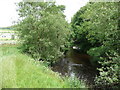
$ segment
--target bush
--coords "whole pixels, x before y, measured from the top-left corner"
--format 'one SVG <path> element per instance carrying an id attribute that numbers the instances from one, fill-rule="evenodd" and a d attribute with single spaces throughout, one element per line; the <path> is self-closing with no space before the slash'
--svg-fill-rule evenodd
<path id="1" fill-rule="evenodd" d="M 24 52 L 29 54 L 33 57 L 38 60 L 40 59 L 45 60 L 50 62 L 54 62 L 58 59 L 57 58 L 63 55 L 63 53 L 65 46 L 67 43 L 67 37 L 69 36 L 69 32 L 68 25 L 63 14 L 63 6 L 56 6 L 55 3 L 45 3 L 41 2 L 37 3 L 33 2 L 31 3 L 28 2 L 24 3 L 19 3 L 19 13 L 21 17 L 24 17 L 24 19 L 18 23 L 17 29 L 20 33 L 20 37 L 23 43 L 22 42 L 22 47 L 21 47 L 23 51 Z M 27 10 L 26 12 L 26 8 L 28 8 Z"/>

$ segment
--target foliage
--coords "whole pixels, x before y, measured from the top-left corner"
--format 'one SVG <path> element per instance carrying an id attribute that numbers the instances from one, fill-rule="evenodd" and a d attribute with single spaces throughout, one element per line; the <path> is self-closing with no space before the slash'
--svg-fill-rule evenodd
<path id="1" fill-rule="evenodd" d="M 72 17 L 71 26 L 73 28 L 71 28 L 73 32 L 71 36 L 71 37 L 73 41 L 73 45 L 74 45 L 80 48 L 80 50 L 82 53 L 86 53 L 87 51 L 87 49 L 88 51 L 91 46 L 91 43 L 90 42 L 87 38 L 86 36 L 88 35 L 87 26 L 86 28 L 87 24 L 87 23 L 84 22 L 88 20 L 85 20 L 82 15 L 85 13 L 87 6 L 87 5 L 83 7 L 74 15 L 73 19 Z"/>
<path id="2" fill-rule="evenodd" d="M 111 51 L 110 54 L 114 55 L 113 54 L 113 52 L 115 56 L 113 57 L 112 58 L 109 54 L 108 57 L 109 55 L 109 60 L 108 60 L 104 58 L 102 58 L 103 61 L 98 62 L 103 66 L 97 70 L 101 71 L 100 72 L 100 77 L 99 75 L 96 79 L 96 84 L 98 84 L 102 85 L 103 84 L 108 85 L 112 84 L 115 85 L 120 82 L 119 80 L 120 80 L 119 74 L 120 72 L 120 59 L 119 61 L 120 57 L 117 53 Z M 116 63 L 117 61 L 117 65 Z"/>
<path id="3" fill-rule="evenodd" d="M 1 58 L 0 59 L 0 88 L 76 88 L 79 86 L 80 87 L 85 87 L 85 84 L 83 83 L 79 83 L 79 81 L 75 81 L 71 80 L 70 79 L 65 77 L 64 79 L 59 76 L 59 74 L 52 71 L 49 68 L 45 67 L 43 63 L 42 62 L 34 61 L 33 58 L 31 58 L 26 55 L 21 54 L 16 47 L 17 46 L 1 46 L 0 49 L 1 50 L 0 53 Z M 72 82 L 72 86 L 71 84 Z M 76 86 L 77 83 L 77 87 Z"/>
<path id="4" fill-rule="evenodd" d="M 67 40 L 67 38 L 69 34 L 68 24 L 65 20 L 65 16 L 63 15 L 63 11 L 65 8 L 65 7 L 61 5 L 62 6 L 56 6 L 55 3 L 51 2 L 47 3 L 41 2 L 38 3 L 34 2 L 21 2 L 18 4 L 19 8 L 20 9 L 18 9 L 20 17 L 24 18 L 18 23 L 17 29 L 20 33 L 20 37 L 23 41 L 22 47 L 23 51 L 28 53 L 34 57 L 34 58 L 39 59 L 48 60 L 46 61 L 54 62 L 59 57 L 62 55 L 66 44 L 68 43 Z"/>
<path id="5" fill-rule="evenodd" d="M 93 57 L 92 62 L 94 64 L 99 63 L 100 65 L 98 70 L 100 71 L 100 76 L 95 80 L 99 83 L 96 84 L 107 84 L 109 85 L 113 83 L 118 83 L 120 78 L 119 75 L 119 67 L 120 61 L 119 63 L 120 55 L 120 32 L 118 24 L 118 18 L 119 20 L 118 11 L 119 3 L 115 2 L 98 2 L 94 3 L 89 3 L 85 6 L 80 9 L 74 16 L 71 23 L 72 28 L 73 32 L 72 38 L 74 42 L 72 43 L 75 45 L 79 47 L 81 51 L 81 52 L 90 54 Z"/>

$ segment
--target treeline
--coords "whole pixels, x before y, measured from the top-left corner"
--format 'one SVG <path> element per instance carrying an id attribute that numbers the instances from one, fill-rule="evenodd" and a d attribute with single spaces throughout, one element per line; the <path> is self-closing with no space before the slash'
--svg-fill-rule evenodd
<path id="1" fill-rule="evenodd" d="M 0 27 L 0 29 L 5 30 L 3 29 L 7 29 L 11 30 L 13 28 L 9 27 Z"/>
<path id="2" fill-rule="evenodd" d="M 72 29 L 73 32 L 71 36 L 73 41 L 73 44 L 80 48 L 80 51 L 89 54 L 91 57 L 92 55 L 92 64 L 97 66 L 96 67 L 98 68 L 99 72 L 99 76 L 96 77 L 96 84 L 103 86 L 104 85 L 118 85 L 118 84 L 120 81 L 120 76 L 119 78 L 120 72 L 120 28 L 119 22 L 120 16 L 119 16 L 120 14 L 118 10 L 120 5 L 118 2 L 100 2 L 98 3 L 89 3 L 85 6 L 80 9 L 74 16 L 72 19 L 71 25 Z"/>
<path id="3" fill-rule="evenodd" d="M 119 3 L 115 2 L 107 3 L 89 3 L 85 6 L 80 9 L 74 16 L 71 21 L 70 25 L 65 21 L 65 17 L 63 13 L 65 9 L 64 5 L 57 6 L 52 2 L 47 3 L 41 2 L 21 2 L 18 4 L 19 8 L 18 10 L 20 17 L 23 19 L 19 21 L 17 26 L 16 28 L 20 33 L 20 37 L 22 41 L 22 45 L 21 48 L 23 52 L 27 53 L 37 60 L 41 59 L 50 63 L 55 63 L 58 58 L 62 56 L 66 50 L 73 46 L 76 46 L 80 48 L 80 52 L 83 53 L 89 54 L 93 57 L 91 61 L 94 66 L 95 64 L 99 71 L 99 76 L 97 76 L 95 81 L 97 85 L 111 85 L 115 84 L 118 85 L 120 79 L 119 75 L 120 57 L 120 29 L 118 24 L 119 16 L 119 10 L 118 12 Z"/>

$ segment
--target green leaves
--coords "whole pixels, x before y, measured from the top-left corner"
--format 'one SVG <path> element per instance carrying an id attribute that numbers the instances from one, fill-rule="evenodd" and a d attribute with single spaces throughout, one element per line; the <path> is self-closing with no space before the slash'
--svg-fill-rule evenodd
<path id="1" fill-rule="evenodd" d="M 118 75 L 118 68 L 117 68 L 119 65 L 117 60 L 119 60 L 120 52 L 120 32 L 118 24 L 118 20 L 119 16 L 118 11 L 118 3 L 116 2 L 97 2 L 93 3 L 89 3 L 85 6 L 80 9 L 74 16 L 71 23 L 72 28 L 73 32 L 73 38 L 71 38 L 75 41 L 72 43 L 81 48 L 80 49 L 81 53 L 87 53 L 93 57 L 92 61 L 93 65 L 95 65 L 100 62 L 101 66 L 98 70 L 100 71 L 100 76 L 95 80 L 100 82 L 97 84 L 109 84 L 114 83 L 112 82 L 118 83 L 119 78 Z M 113 67 L 114 66 L 116 67 Z"/>
<path id="2" fill-rule="evenodd" d="M 28 53 L 34 57 L 34 58 L 39 59 L 48 60 L 51 62 L 52 62 L 56 61 L 58 57 L 59 57 L 64 53 L 60 51 L 60 47 L 61 48 L 63 49 L 67 43 L 67 39 L 69 35 L 70 32 L 68 28 L 68 24 L 65 20 L 64 16 L 62 12 L 64 7 L 62 6 L 56 6 L 55 3 L 45 3 L 41 2 L 37 3 L 33 2 L 31 3 L 27 2 L 25 3 L 19 3 L 21 8 L 19 8 L 19 12 L 22 17 L 24 18 L 23 20 L 19 22 L 18 26 L 18 30 L 21 32 L 20 34 L 22 41 L 23 39 L 23 44 L 24 48 L 22 48 L 23 50 L 24 51 Z M 22 12 L 20 11 L 23 10 Z"/>

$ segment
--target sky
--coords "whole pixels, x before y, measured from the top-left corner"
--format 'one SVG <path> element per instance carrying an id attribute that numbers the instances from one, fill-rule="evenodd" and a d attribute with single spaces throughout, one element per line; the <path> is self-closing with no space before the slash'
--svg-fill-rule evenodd
<path id="1" fill-rule="evenodd" d="M 17 11 L 16 13 L 17 6 L 14 4 L 19 2 L 23 0 L 1 0 L 0 3 L 0 27 L 5 27 L 13 25 L 13 22 L 18 20 L 19 17 Z M 66 15 L 66 19 L 69 23 L 71 21 L 71 17 L 73 17 L 73 15 L 81 8 L 79 7 L 83 7 L 89 0 L 56 0 L 56 4 L 59 5 L 65 5 L 66 9 L 64 12 L 64 14 Z"/>

